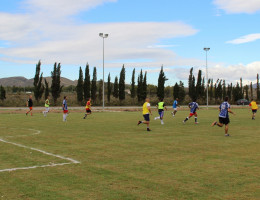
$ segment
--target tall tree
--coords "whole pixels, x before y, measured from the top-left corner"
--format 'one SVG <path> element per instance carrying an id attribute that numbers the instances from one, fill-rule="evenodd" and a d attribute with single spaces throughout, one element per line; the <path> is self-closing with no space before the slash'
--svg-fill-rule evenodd
<path id="1" fill-rule="evenodd" d="M 245 97 L 248 101 L 249 99 L 249 86 L 247 85 L 245 85 L 244 88 L 246 95 Z"/>
<path id="2" fill-rule="evenodd" d="M 43 73 L 40 73 L 41 67 L 41 62 L 39 61 L 37 65 L 36 63 L 36 70 L 34 80 L 34 84 L 33 82 L 34 88 L 34 95 L 36 100 L 39 101 L 41 98 L 44 92 L 44 87 L 42 83 L 43 75 Z"/>
<path id="3" fill-rule="evenodd" d="M 259 83 L 259 74 L 257 74 L 257 87 L 256 91 L 257 95 L 257 100 L 260 100 L 260 91 L 259 86 L 260 88 Z"/>
<path id="4" fill-rule="evenodd" d="M 112 90 L 112 86 L 111 81 L 110 72 L 108 76 L 107 87 L 107 98 L 108 102 L 110 102 L 110 98 Z"/>
<path id="5" fill-rule="evenodd" d="M 203 98 L 204 99 L 206 95 L 205 84 L 205 79 L 203 76 L 202 83 L 202 94 L 201 98 Z"/>
<path id="6" fill-rule="evenodd" d="M 157 97 L 161 99 L 162 98 L 164 98 L 164 96 L 165 82 L 169 79 L 167 79 L 163 70 L 163 66 L 162 65 L 158 79 L 158 84 L 157 93 Z"/>
<path id="7" fill-rule="evenodd" d="M 239 97 L 241 99 L 242 99 L 244 98 L 243 85 L 242 81 L 243 83 L 242 78 L 240 78 L 240 84 Z"/>
<path id="8" fill-rule="evenodd" d="M 97 74 L 96 67 L 94 67 L 93 71 L 93 75 L 91 85 L 91 98 L 95 103 L 96 98 L 97 88 Z"/>
<path id="9" fill-rule="evenodd" d="M 198 74 L 196 88 L 196 93 L 198 98 L 204 97 L 203 96 L 203 92 L 204 92 L 202 88 L 202 71 L 200 70 L 199 69 Z"/>
<path id="10" fill-rule="evenodd" d="M 120 97 L 119 96 L 119 90 L 118 77 L 116 76 L 115 78 L 113 92 L 113 96 L 116 98 Z"/>
<path id="11" fill-rule="evenodd" d="M 0 89 L 0 98 L 2 101 L 6 99 L 6 92 L 3 86 L 1 84 Z"/>
<path id="12" fill-rule="evenodd" d="M 124 100 L 125 98 L 125 69 L 124 64 L 123 66 L 120 73 L 119 82 L 119 97 L 120 101 Z"/>
<path id="13" fill-rule="evenodd" d="M 89 64 L 87 63 L 85 70 L 84 86 L 84 99 L 87 100 L 91 97 L 91 84 L 90 77 L 89 68 Z"/>
<path id="14" fill-rule="evenodd" d="M 44 79 L 45 87 L 45 95 L 44 93 L 45 98 L 46 100 L 49 95 L 49 84 L 46 79 Z"/>
<path id="15" fill-rule="evenodd" d="M 191 99 L 197 98 L 196 97 L 197 95 L 196 94 L 195 79 L 194 75 L 193 74 L 193 66 L 190 70 L 190 73 L 188 81 L 189 87 L 189 95 Z"/>
<path id="16" fill-rule="evenodd" d="M 179 98 L 180 88 L 177 82 L 176 82 L 173 88 L 173 93 L 174 99 Z"/>
<path id="17" fill-rule="evenodd" d="M 138 77 L 138 81 L 137 94 L 138 100 L 140 103 L 143 99 L 143 95 L 142 97 L 143 91 L 143 77 L 142 68 Z"/>
<path id="18" fill-rule="evenodd" d="M 102 100 L 103 94 L 102 96 L 103 92 L 103 81 L 101 78 L 98 83 L 98 95 L 99 101 L 101 104 Z"/>
<path id="19" fill-rule="evenodd" d="M 143 88 L 142 99 L 145 100 L 147 96 L 147 73 L 146 71 L 144 76 L 142 86 L 143 84 L 142 90 Z"/>
<path id="20" fill-rule="evenodd" d="M 253 93 L 253 86 L 251 81 L 250 86 L 250 99 L 253 99 L 254 98 Z"/>
<path id="21" fill-rule="evenodd" d="M 222 95 L 224 99 L 227 95 L 226 87 L 226 83 L 224 79 L 223 81 L 223 89 L 222 87 L 223 91 L 223 95 Z"/>
<path id="22" fill-rule="evenodd" d="M 184 84 L 181 80 L 180 82 L 179 85 L 179 101 L 182 102 L 185 98 L 185 91 Z"/>
<path id="23" fill-rule="evenodd" d="M 213 83 L 213 79 L 209 79 L 208 83 L 209 85 L 209 89 L 208 87 L 209 93 L 209 97 L 211 101 L 213 98 L 213 87 L 214 89 Z"/>
<path id="24" fill-rule="evenodd" d="M 135 85 L 135 69 L 134 67 L 132 74 L 131 89 L 130 90 L 131 94 L 131 98 L 135 98 L 136 94 Z"/>
<path id="25" fill-rule="evenodd" d="M 61 86 L 60 76 L 61 74 L 61 66 L 59 62 L 58 66 L 56 62 L 54 65 L 54 68 L 52 72 L 51 73 L 52 80 L 51 89 L 52 96 L 54 101 L 54 105 L 56 105 L 57 101 L 57 100 L 60 96 L 63 86 Z"/>
<path id="26" fill-rule="evenodd" d="M 83 72 L 81 67 L 80 66 L 79 72 L 79 76 L 76 88 L 77 96 L 77 98 L 78 102 L 82 102 L 83 100 L 83 89 L 84 91 L 83 84 L 84 86 L 83 77 Z"/>

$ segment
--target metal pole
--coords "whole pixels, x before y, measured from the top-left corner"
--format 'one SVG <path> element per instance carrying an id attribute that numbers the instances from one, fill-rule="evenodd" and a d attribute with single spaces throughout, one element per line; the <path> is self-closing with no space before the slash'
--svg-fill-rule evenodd
<path id="1" fill-rule="evenodd" d="M 207 86 L 207 111 L 208 109 L 208 72 L 207 59 L 207 50 L 206 52 L 206 72 Z"/>
<path id="2" fill-rule="evenodd" d="M 104 87 L 105 89 L 104 84 L 104 36 L 103 38 L 103 110 L 104 112 L 105 100 L 104 101 L 105 97 L 104 96 L 105 96 L 105 92 Z"/>

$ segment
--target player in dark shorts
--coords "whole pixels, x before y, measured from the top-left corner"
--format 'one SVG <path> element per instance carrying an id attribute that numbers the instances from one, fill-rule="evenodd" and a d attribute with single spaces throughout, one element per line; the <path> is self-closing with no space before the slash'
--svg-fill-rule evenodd
<path id="1" fill-rule="evenodd" d="M 27 106 L 29 109 L 28 113 L 27 111 L 26 114 L 27 115 L 30 113 L 32 117 L 33 104 L 32 95 L 30 95 L 28 100 L 27 101 Z"/>
<path id="2" fill-rule="evenodd" d="M 235 115 L 235 113 L 231 111 L 230 106 L 230 104 L 228 102 L 228 97 L 225 97 L 225 101 L 219 106 L 219 112 L 220 110 L 219 117 L 219 122 L 216 121 L 211 124 L 211 126 L 215 126 L 216 125 L 220 127 L 224 127 L 222 126 L 225 125 L 225 136 L 230 136 L 228 132 L 229 125 L 230 121 L 228 113 L 231 113 Z"/>

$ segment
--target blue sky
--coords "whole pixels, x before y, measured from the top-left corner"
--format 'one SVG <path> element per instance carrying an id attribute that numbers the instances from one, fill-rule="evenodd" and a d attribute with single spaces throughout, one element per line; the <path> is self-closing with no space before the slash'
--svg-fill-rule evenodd
<path id="1" fill-rule="evenodd" d="M 223 78 L 230 82 L 235 82 L 242 76 L 245 83 L 255 81 L 256 73 L 260 73 L 260 30 L 259 26 L 260 16 L 260 1 L 256 0 L 239 0 L 202 0 L 198 1 L 190 0 L 163 0 L 159 1 L 147 0 L 77 0 L 73 1 L 67 0 L 2 0 L 0 10 L 0 78 L 14 76 L 23 76 L 27 78 L 33 78 L 35 70 L 35 65 L 41 58 L 44 76 L 49 76 L 55 62 L 62 62 L 62 76 L 72 79 L 77 79 L 79 66 L 85 67 L 86 63 L 98 67 L 98 78 L 102 78 L 102 39 L 98 36 L 99 32 L 109 33 L 109 37 L 105 41 L 105 56 L 106 76 L 111 71 L 112 79 L 119 74 L 121 67 L 125 63 L 127 73 L 126 82 L 130 82 L 132 70 L 135 66 L 137 72 L 142 69 L 148 71 L 148 82 L 156 85 L 160 66 L 164 66 L 166 75 L 169 79 L 167 84 L 171 85 L 180 80 L 187 81 L 189 68 L 194 67 L 196 72 L 199 68 L 205 71 L 205 54 L 203 47 L 212 48 L 208 54 L 209 66 L 209 77 L 214 79 Z"/>

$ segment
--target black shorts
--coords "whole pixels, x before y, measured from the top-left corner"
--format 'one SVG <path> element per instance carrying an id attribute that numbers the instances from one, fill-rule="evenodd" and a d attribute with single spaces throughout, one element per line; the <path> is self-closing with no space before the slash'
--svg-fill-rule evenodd
<path id="1" fill-rule="evenodd" d="M 91 113 L 91 110 L 90 109 L 86 109 L 86 113 Z"/>
<path id="2" fill-rule="evenodd" d="M 150 121 L 150 117 L 149 116 L 151 115 L 148 114 L 144 114 L 146 115 L 143 115 L 145 121 Z"/>
<path id="3" fill-rule="evenodd" d="M 252 109 L 252 113 L 254 114 L 258 112 L 257 111 L 256 109 Z"/>
<path id="4" fill-rule="evenodd" d="M 229 118 L 225 118 L 219 117 L 219 123 L 226 125 L 230 123 L 230 122 Z"/>

